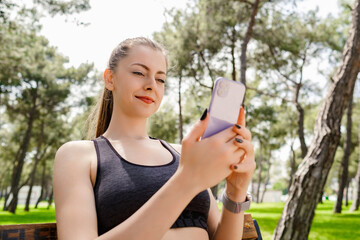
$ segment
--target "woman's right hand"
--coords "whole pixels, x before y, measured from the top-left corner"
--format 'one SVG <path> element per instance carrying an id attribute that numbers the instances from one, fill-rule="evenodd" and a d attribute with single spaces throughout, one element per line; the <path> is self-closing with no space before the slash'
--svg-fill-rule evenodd
<path id="1" fill-rule="evenodd" d="M 178 170 L 180 173 L 185 175 L 187 179 L 197 183 L 198 186 L 201 187 L 200 191 L 215 185 L 232 173 L 231 165 L 238 163 L 239 159 L 243 153 L 234 143 L 234 141 L 236 134 L 231 127 L 208 138 L 198 141 L 203 134 L 207 126 L 209 120 L 208 113 L 206 118 L 196 123 L 188 135 L 183 139 L 182 144 L 181 157 Z"/>

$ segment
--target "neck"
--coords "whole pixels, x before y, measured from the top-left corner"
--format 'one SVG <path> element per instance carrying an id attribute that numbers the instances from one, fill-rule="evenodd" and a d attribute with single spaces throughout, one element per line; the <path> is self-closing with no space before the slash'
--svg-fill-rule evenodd
<path id="1" fill-rule="evenodd" d="M 147 118 L 140 118 L 128 116 L 124 114 L 119 114 L 114 111 L 111 118 L 108 129 L 102 134 L 107 138 L 113 140 L 117 140 L 126 138 L 136 140 L 148 139 L 149 138 L 146 130 L 146 126 Z"/>

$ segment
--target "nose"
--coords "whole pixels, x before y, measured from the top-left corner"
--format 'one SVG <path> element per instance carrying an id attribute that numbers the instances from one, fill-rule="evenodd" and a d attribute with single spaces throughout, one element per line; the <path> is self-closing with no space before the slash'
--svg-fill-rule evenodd
<path id="1" fill-rule="evenodd" d="M 155 76 L 149 76 L 146 81 L 146 85 L 145 83 L 144 88 L 146 90 L 153 90 L 156 85 L 156 81 Z"/>

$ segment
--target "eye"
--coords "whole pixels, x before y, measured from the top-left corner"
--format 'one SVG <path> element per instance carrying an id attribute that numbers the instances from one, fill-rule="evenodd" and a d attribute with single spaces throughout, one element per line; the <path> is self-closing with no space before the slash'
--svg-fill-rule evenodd
<path id="1" fill-rule="evenodd" d="M 145 75 L 141 72 L 136 71 L 134 72 L 133 73 L 133 74 L 141 76 L 143 76 Z"/>
<path id="2" fill-rule="evenodd" d="M 164 84 L 165 82 L 165 80 L 161 79 L 157 79 L 158 82 L 159 80 L 159 82 Z"/>

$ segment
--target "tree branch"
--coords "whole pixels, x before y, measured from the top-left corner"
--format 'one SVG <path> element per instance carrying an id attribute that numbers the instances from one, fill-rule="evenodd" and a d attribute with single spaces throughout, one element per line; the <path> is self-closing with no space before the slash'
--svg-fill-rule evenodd
<path id="1" fill-rule="evenodd" d="M 247 86 L 247 90 L 252 90 L 262 95 L 268 96 L 271 97 L 280 99 L 287 102 L 292 102 L 291 100 L 284 98 L 280 97 L 277 95 L 265 92 L 256 88 L 251 87 Z"/>
<path id="2" fill-rule="evenodd" d="M 212 81 L 213 82 L 214 82 L 213 73 L 210 67 L 210 66 L 206 60 L 203 54 L 203 51 L 200 51 L 198 52 L 201 58 L 205 64 L 205 65 L 209 72 L 210 77 Z"/>
<path id="3" fill-rule="evenodd" d="M 192 67 L 190 68 L 194 79 L 195 79 L 195 81 L 199 83 L 200 86 L 210 89 L 211 89 L 213 88 L 202 83 L 201 82 L 197 76 L 196 77 L 196 73 L 195 69 L 193 69 Z"/>
<path id="4" fill-rule="evenodd" d="M 246 57 L 247 46 L 252 36 L 253 28 L 253 27 L 255 24 L 255 18 L 257 14 L 259 7 L 260 0 L 255 0 L 255 1 L 252 5 L 252 12 L 250 17 L 250 21 L 249 21 L 247 30 L 243 41 L 241 45 L 241 53 L 240 60 L 241 64 L 240 71 L 240 82 L 242 82 L 246 87 L 246 69 L 247 55 Z"/>

